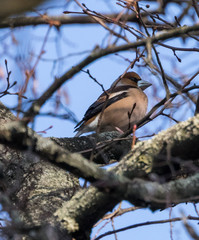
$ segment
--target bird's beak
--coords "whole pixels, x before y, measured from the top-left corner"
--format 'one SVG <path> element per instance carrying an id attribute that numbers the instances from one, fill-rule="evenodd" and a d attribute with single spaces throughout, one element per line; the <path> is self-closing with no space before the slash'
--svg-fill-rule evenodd
<path id="1" fill-rule="evenodd" d="M 143 90 L 144 90 L 152 85 L 152 84 L 146 81 L 142 80 L 140 81 L 138 81 L 138 87 L 142 89 Z"/>

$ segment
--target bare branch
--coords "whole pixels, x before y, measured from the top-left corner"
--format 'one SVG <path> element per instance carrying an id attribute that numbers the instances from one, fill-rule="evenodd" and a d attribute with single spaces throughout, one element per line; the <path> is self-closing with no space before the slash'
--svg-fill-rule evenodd
<path id="1" fill-rule="evenodd" d="M 139 227 L 152 225 L 155 224 L 155 225 L 158 224 L 170 223 L 173 222 L 184 221 L 184 219 L 189 220 L 199 220 L 199 218 L 198 217 L 188 216 L 186 217 L 180 217 L 168 219 L 162 220 L 153 221 L 143 222 L 145 223 L 134 224 L 130 226 L 122 228 L 112 231 L 110 231 L 100 235 L 99 237 L 95 238 L 95 240 L 98 240 L 106 236 L 112 235 L 112 234 L 124 231 L 135 228 Z"/>
<path id="2" fill-rule="evenodd" d="M 143 39 L 145 40 L 140 40 L 135 42 L 123 45 L 117 46 L 111 46 L 107 48 L 103 49 L 98 49 L 93 52 L 81 62 L 74 67 L 72 68 L 59 78 L 57 78 L 54 82 L 43 94 L 38 100 L 36 100 L 27 112 L 24 117 L 25 122 L 26 121 L 30 121 L 32 117 L 33 117 L 38 114 L 42 105 L 44 104 L 61 85 L 71 78 L 83 68 L 91 63 L 96 60 L 102 57 L 116 52 L 123 51 L 141 46 L 145 46 L 146 42 L 147 44 L 148 39 Z M 158 35 L 154 36 L 151 37 L 151 43 L 155 43 L 159 41 L 160 40 L 164 40 L 176 37 L 181 36 L 186 33 L 195 31 L 199 30 L 199 24 L 196 24 L 196 25 L 188 27 L 186 26 L 180 27 Z"/>

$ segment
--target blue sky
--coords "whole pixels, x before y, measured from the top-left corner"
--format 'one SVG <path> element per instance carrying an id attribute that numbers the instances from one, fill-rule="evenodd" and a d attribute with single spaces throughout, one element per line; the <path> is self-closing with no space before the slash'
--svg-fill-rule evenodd
<path id="1" fill-rule="evenodd" d="M 58 77 L 82 60 L 98 44 L 107 43 L 106 31 L 103 28 L 96 25 L 74 25 L 70 26 L 62 26 L 59 34 L 55 28 L 51 29 L 50 38 L 45 47 L 45 53 L 38 65 L 36 71 L 36 78 L 38 81 L 38 86 L 37 90 L 38 96 L 44 92 L 55 77 Z M 48 26 L 38 26 L 36 27 L 28 27 L 13 30 L 13 35 L 20 44 L 12 46 L 6 51 L 11 54 L 1 54 L 0 63 L 0 67 L 4 69 L 4 59 L 7 58 L 9 68 L 12 72 L 11 77 L 11 81 L 17 81 L 20 85 L 23 75 L 15 64 L 14 56 L 20 55 L 23 61 L 28 61 L 31 55 L 33 64 L 40 51 Z M 102 92 L 101 87 L 96 84 L 87 74 L 80 72 L 67 82 L 63 87 L 67 94 L 67 104 L 63 97 L 62 103 L 73 112 L 78 120 L 82 118 L 89 105 L 93 103 Z M 90 73 L 107 89 L 115 79 L 125 71 L 129 63 L 125 61 L 119 56 L 110 55 L 94 62 L 83 70 L 89 69 Z M 198 52 L 188 54 L 177 52 L 178 56 L 183 60 L 180 64 L 171 51 L 158 47 L 163 65 L 167 73 L 174 77 L 178 76 L 178 70 L 190 77 L 194 69 L 198 69 Z M 158 225 L 143 227 L 126 231 L 118 234 L 118 239 L 142 239 L 165 240 L 170 239 L 170 224 Z M 75 123 L 50 117 L 37 117 L 34 127 L 36 131 L 42 131 L 50 126 L 54 126 L 43 136 L 66 137 L 74 137 L 73 130 Z M 153 213 L 149 210 L 142 209 L 115 219 L 115 226 L 117 228 L 147 221 L 165 219 L 169 218 L 169 210 L 157 211 Z M 146 68 L 144 69 L 136 66 L 133 70 L 139 73 L 143 79 L 152 83 L 156 87 L 145 90 L 149 99 L 149 109 L 161 98 L 165 97 L 161 79 L 156 77 Z M 142 129 L 138 130 L 137 135 L 141 136 L 147 133 L 155 133 L 174 124 L 174 122 L 165 120 L 165 117 L 161 117 L 146 125 Z M 180 216 L 184 213 L 196 216 L 193 205 L 191 204 L 182 204 L 172 209 L 172 217 Z M 112 12 L 107 1 L 97 1 L 89 0 L 85 2 L 90 9 L 105 12 Z M 179 110 L 173 113 L 178 120 L 184 120 L 193 115 L 194 109 L 194 105 L 186 105 Z M 173 223 L 173 239 L 177 239 L 185 240 L 190 239 L 184 230 L 182 223 Z M 7 105 L 13 107 L 16 103 L 17 97 L 6 96 L 1 100 Z M 173 5 L 165 11 L 170 11 L 169 18 L 173 19 L 179 12 L 177 5 Z M 42 109 L 43 112 L 52 111 L 55 107 L 51 98 Z M 85 51 L 89 52 L 65 58 L 64 61 L 60 61 L 55 64 L 51 59 L 59 58 L 74 53 L 80 53 Z M 62 7 L 47 10 L 48 14 L 59 15 L 66 9 Z M 118 53 L 122 56 L 133 60 L 135 57 L 135 51 Z M 179 39 L 166 42 L 178 46 L 182 45 L 182 40 Z M 115 11 L 122 10 L 114 1 L 109 1 Z M 191 40 L 187 40 L 186 47 L 192 47 L 196 44 Z M 77 11 L 81 10 L 72 3 L 69 9 Z M 0 46 L 0 53 L 5 53 L 5 45 Z M 1 31 L 0 37 L 11 30 L 6 29 Z M 11 38 L 6 38 L 6 44 L 10 47 Z M 127 202 L 123 202 L 122 207 L 130 206 Z M 112 228 L 110 226 L 103 229 L 100 233 Z M 184 24 L 191 24 L 189 19 L 185 20 Z M 114 239 L 113 235 L 103 239 Z M 193 226 L 197 226 L 196 222 L 192 222 Z M 64 1 L 59 1 L 61 7 Z M 64 109 L 59 112 L 64 114 Z M 199 81 L 197 76 L 195 82 Z M 175 91 L 172 87 L 170 91 Z M 52 1 L 53 6 L 56 4 Z M 125 42 L 120 41 L 121 44 Z"/>

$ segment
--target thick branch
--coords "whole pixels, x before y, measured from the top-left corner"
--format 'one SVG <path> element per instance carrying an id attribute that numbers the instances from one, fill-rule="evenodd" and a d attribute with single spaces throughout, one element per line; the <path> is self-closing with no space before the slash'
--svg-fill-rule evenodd
<path id="1" fill-rule="evenodd" d="M 71 174 L 50 163 L 43 160 L 30 151 L 19 151 L 19 149 L 14 149 L 0 143 L 0 199 L 2 210 L 8 212 L 12 222 L 12 228 L 9 223 L 8 229 L 4 229 L 4 233 L 11 238 L 17 238 L 18 234 L 23 234 L 27 235 L 32 232 L 36 239 L 44 239 L 45 233 L 49 230 L 47 225 L 52 225 L 57 222 L 53 214 L 65 201 L 69 201 L 79 187 L 79 181 Z M 0 103 L 0 126 L 3 127 L 16 119 L 8 109 Z M 59 228 L 52 227 L 51 231 L 62 239 L 61 237 L 62 233 Z M 45 221 L 45 226 L 43 229 L 42 227 Z M 65 233 L 64 237 L 68 239 Z"/>
<path id="2" fill-rule="evenodd" d="M 45 158 L 49 161 L 51 161 L 62 168 L 71 172 L 90 181 L 98 179 L 106 175 L 104 169 L 99 169 L 97 165 L 86 160 L 79 154 L 75 153 L 71 153 L 59 146 L 53 141 L 49 139 L 44 138 L 35 133 L 26 127 L 23 123 L 24 122 L 16 121 L 4 125 L 0 127 L 0 143 L 7 144 L 12 147 L 17 148 L 21 150 L 31 150 L 32 152 L 37 154 L 43 158 Z"/>
<path id="3" fill-rule="evenodd" d="M 138 180 L 129 181 L 126 177 L 133 178 L 141 176 L 150 177 L 150 173 L 154 172 L 154 164 L 160 160 L 162 161 L 167 155 L 169 148 L 169 156 L 174 156 L 183 159 L 197 159 L 199 154 L 198 141 L 199 143 L 199 115 L 176 125 L 167 130 L 160 133 L 151 140 L 137 143 L 133 151 L 126 155 L 123 159 L 117 166 L 106 172 L 86 160 L 78 154 L 72 154 L 64 150 L 57 146 L 53 146 L 51 141 L 23 130 L 24 126 L 20 127 L 18 122 L 0 128 L 0 142 L 8 144 L 13 144 L 16 148 L 16 138 L 18 146 L 28 147 L 32 146 L 32 150 L 39 154 L 46 157 L 46 159 L 57 164 L 61 167 L 68 169 L 92 181 L 98 180 L 94 185 L 100 189 L 100 191 L 93 187 L 89 189 L 83 190 L 78 193 L 69 201 L 63 204 L 61 208 L 57 210 L 55 214 L 58 218 L 62 226 L 75 235 L 81 233 L 82 235 L 82 229 L 89 232 L 92 225 L 109 210 L 111 210 L 121 199 L 127 199 L 133 203 L 148 206 L 149 202 L 153 209 L 155 207 L 166 206 L 165 201 L 158 205 L 157 194 L 162 192 L 162 188 L 157 183 L 145 182 Z M 155 194 L 146 199 L 145 192 L 150 190 L 150 186 L 154 189 L 161 190 L 158 192 L 151 192 Z M 179 194 L 174 200 L 174 202 L 183 201 L 185 196 Z M 161 196 L 160 200 L 165 197 L 166 191 Z M 169 186 L 175 190 L 175 184 Z M 98 209 L 98 213 L 96 215 L 96 209 Z M 90 219 L 88 220 L 85 224 L 85 219 Z M 199 194 L 195 191 L 196 196 Z M 106 190 L 106 194 L 102 192 Z M 137 199 L 135 195 L 139 197 Z M 187 195 L 185 197 L 191 197 Z"/>
<path id="4" fill-rule="evenodd" d="M 138 206 L 142 206 L 142 202 L 145 207 L 149 205 L 151 209 L 159 209 L 183 202 L 194 201 L 199 201 L 199 175 L 198 173 L 193 176 L 189 177 L 185 179 L 179 179 L 175 181 L 172 181 L 168 183 L 162 184 L 155 182 L 145 181 L 141 179 L 134 179 L 130 185 L 129 183 L 126 193 L 126 200 L 133 201 L 134 205 L 136 202 Z"/>
<path id="5" fill-rule="evenodd" d="M 198 175 L 195 176 L 182 181 L 180 180 L 166 184 L 163 186 L 157 183 L 145 182 L 142 180 L 133 180 L 133 182 L 118 183 L 108 182 L 98 183 L 98 187 L 104 188 L 108 191 L 105 193 L 101 192 L 93 187 L 82 191 L 75 195 L 71 201 L 63 204 L 63 207 L 58 210 L 57 213 L 60 222 L 62 222 L 62 226 L 77 235 L 82 234 L 81 229 L 90 229 L 92 225 L 108 211 L 112 209 L 116 203 L 123 199 L 127 199 L 132 203 L 137 205 L 150 206 L 152 209 L 160 207 L 162 208 L 167 206 L 168 200 L 170 200 L 169 204 L 179 202 L 188 201 L 188 197 L 193 200 L 194 196 L 198 201 L 198 187 L 194 191 L 194 186 L 192 186 L 192 195 L 186 191 L 191 181 L 197 181 Z M 171 156 L 177 156 L 186 159 L 197 159 L 199 155 L 198 143 L 199 139 L 199 116 L 197 116 L 174 126 L 167 130 L 160 133 L 151 140 L 137 143 L 133 151 L 126 155 L 118 165 L 110 170 L 116 173 L 131 178 L 142 176 L 149 177 L 153 170 L 154 162 L 157 162 L 162 159 L 162 154 L 164 157 L 169 147 Z M 168 187 L 172 194 L 174 194 L 174 198 L 169 198 L 169 191 L 164 190 L 164 187 Z M 72 230 L 72 222 L 75 223 L 76 228 Z M 96 215 L 96 208 L 100 214 Z M 90 220 L 85 223 L 85 219 L 89 219 Z"/>
<path id="6" fill-rule="evenodd" d="M 106 193 L 99 192 L 96 188 L 91 187 L 88 189 L 79 191 L 69 202 L 65 202 L 59 210 L 54 215 L 58 217 L 58 221 L 61 222 L 62 228 L 67 229 L 73 236 L 83 240 L 85 236 L 81 235 L 84 233 L 89 231 L 94 223 L 104 215 L 107 211 L 111 211 L 114 206 L 121 200 L 127 200 L 136 205 L 141 206 L 148 207 L 153 210 L 165 208 L 182 202 L 195 201 L 199 201 L 199 173 L 186 179 L 181 179 L 163 184 L 155 182 L 145 181 L 141 179 L 135 179 L 127 184 L 123 184 L 123 193 L 121 190 L 120 195 L 121 199 L 118 198 L 119 195 L 117 191 L 117 186 L 105 186 L 105 188 L 113 190 Z M 116 191 L 118 197 L 114 198 Z"/>
<path id="7" fill-rule="evenodd" d="M 67 151 L 79 153 L 83 156 L 88 159 L 92 158 L 93 161 L 99 164 L 107 164 L 111 162 L 109 161 L 118 161 L 124 156 L 128 153 L 131 148 L 132 140 L 131 136 L 130 136 L 126 138 L 120 138 L 120 134 L 117 132 L 105 132 L 107 133 L 102 133 L 98 136 L 94 134 L 88 136 L 84 136 L 79 138 L 50 138 L 63 148 L 69 150 Z"/>
<path id="8" fill-rule="evenodd" d="M 165 131 L 163 131 L 157 135 L 152 140 L 140 142 L 135 146 L 134 150 L 125 156 L 123 161 L 117 166 L 112 169 L 112 171 L 129 178 L 136 177 L 140 174 L 149 174 L 154 169 L 155 163 L 163 159 L 167 154 L 167 149 L 169 149 L 169 155 L 172 156 L 184 159 L 197 159 L 198 157 L 199 149 L 197 148 L 199 139 L 199 120 L 197 116 L 176 125 Z M 104 170 L 100 169 L 94 164 L 86 160 L 79 154 L 71 153 L 64 149 L 63 149 L 49 139 L 43 138 L 27 128 L 22 122 L 18 122 L 16 121 L 0 127 L 0 142 L 24 149 L 32 148 L 32 151 L 49 160 L 63 168 L 68 170 L 90 181 L 103 180 L 108 176 Z"/>

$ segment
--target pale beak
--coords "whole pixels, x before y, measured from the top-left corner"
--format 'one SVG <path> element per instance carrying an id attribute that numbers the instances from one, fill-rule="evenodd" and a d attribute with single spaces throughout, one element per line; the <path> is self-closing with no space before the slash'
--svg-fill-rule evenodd
<path id="1" fill-rule="evenodd" d="M 152 84 L 146 81 L 142 80 L 140 81 L 138 81 L 138 87 L 142 89 L 143 91 L 147 88 L 151 86 Z"/>

